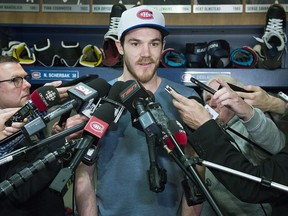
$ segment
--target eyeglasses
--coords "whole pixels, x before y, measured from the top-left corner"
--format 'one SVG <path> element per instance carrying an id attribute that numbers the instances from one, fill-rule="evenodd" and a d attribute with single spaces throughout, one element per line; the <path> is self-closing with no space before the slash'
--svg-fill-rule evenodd
<path id="1" fill-rule="evenodd" d="M 27 75 L 23 77 L 18 76 L 11 79 L 3 80 L 0 81 L 0 83 L 3 82 L 13 82 L 15 87 L 18 88 L 20 88 L 23 84 L 23 79 L 27 80 L 27 79 L 31 76 Z"/>

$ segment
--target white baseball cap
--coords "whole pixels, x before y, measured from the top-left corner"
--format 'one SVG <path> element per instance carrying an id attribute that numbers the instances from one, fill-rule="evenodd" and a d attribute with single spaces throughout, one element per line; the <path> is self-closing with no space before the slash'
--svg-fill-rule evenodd
<path id="1" fill-rule="evenodd" d="M 120 21 L 118 28 L 118 39 L 120 40 L 121 36 L 125 34 L 129 31 L 136 28 L 143 27 L 149 27 L 157 29 L 161 32 L 163 36 L 167 36 L 169 33 L 168 29 L 165 26 L 165 19 L 162 13 L 156 10 L 151 7 L 143 5 L 139 6 L 137 6 L 127 10 L 123 12 L 121 16 Z"/>

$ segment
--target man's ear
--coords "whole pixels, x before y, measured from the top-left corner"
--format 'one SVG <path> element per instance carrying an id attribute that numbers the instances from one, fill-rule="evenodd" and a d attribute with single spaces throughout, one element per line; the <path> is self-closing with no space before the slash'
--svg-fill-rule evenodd
<path id="1" fill-rule="evenodd" d="M 123 48 L 121 44 L 120 40 L 117 40 L 116 39 L 115 44 L 118 50 L 119 54 L 123 55 L 124 53 Z"/>
<path id="2" fill-rule="evenodd" d="M 163 42 L 162 53 L 165 49 L 166 41 L 164 37 Z"/>

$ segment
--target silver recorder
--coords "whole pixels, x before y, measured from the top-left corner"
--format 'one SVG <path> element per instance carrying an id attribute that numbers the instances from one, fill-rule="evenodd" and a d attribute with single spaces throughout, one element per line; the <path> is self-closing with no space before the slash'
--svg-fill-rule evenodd
<path id="1" fill-rule="evenodd" d="M 278 94 L 279 97 L 287 103 L 288 103 L 288 96 L 284 93 L 280 91 Z"/>

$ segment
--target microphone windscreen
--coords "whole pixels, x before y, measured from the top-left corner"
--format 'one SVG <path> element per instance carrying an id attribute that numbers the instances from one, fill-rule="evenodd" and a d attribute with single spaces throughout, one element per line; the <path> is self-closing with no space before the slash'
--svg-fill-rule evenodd
<path id="1" fill-rule="evenodd" d="M 109 83 L 105 80 L 101 78 L 96 78 L 98 79 L 94 79 L 87 83 L 85 84 L 95 90 L 97 90 L 98 94 L 97 97 L 103 97 L 107 95 L 109 91 L 110 87 Z"/>
<path id="2" fill-rule="evenodd" d="M 171 133 L 177 142 L 180 146 L 183 146 L 187 144 L 187 136 L 185 131 L 182 125 L 176 120 L 169 120 L 168 125 L 168 127 Z M 171 150 L 175 149 L 173 148 L 175 147 L 173 142 L 169 136 L 165 135 L 164 136 L 164 140 L 167 145 L 167 147 Z"/>
<path id="3" fill-rule="evenodd" d="M 60 101 L 60 96 L 57 90 L 54 86 L 43 86 L 33 91 L 30 98 L 35 106 L 39 111 L 45 111 L 49 108 L 59 103 Z"/>
<path id="4" fill-rule="evenodd" d="M 188 99 L 194 99 L 195 100 L 202 105 L 205 106 L 205 103 L 204 102 L 200 97 L 196 96 L 189 96 Z"/>
<path id="5" fill-rule="evenodd" d="M 109 103 L 105 103 L 103 104 L 97 109 L 93 112 L 92 116 L 96 117 L 96 118 L 100 119 L 105 122 L 109 124 L 114 120 L 114 112 L 115 110 L 113 105 Z"/>
<path id="6" fill-rule="evenodd" d="M 123 89 L 120 94 L 120 98 L 125 107 L 131 114 L 134 118 L 139 116 L 135 108 L 134 103 L 136 99 L 140 99 L 141 98 L 143 99 L 150 98 L 150 96 L 146 89 L 137 81 L 135 80 L 129 80 L 124 83 Z"/>
<path id="7" fill-rule="evenodd" d="M 115 102 L 121 103 L 121 100 L 119 95 L 122 90 L 124 89 L 125 85 L 123 84 L 126 84 L 122 81 L 118 81 L 114 83 L 110 89 L 110 90 L 107 97 L 112 100 L 117 101 Z"/>
<path id="8" fill-rule="evenodd" d="M 84 128 L 85 133 L 89 133 L 96 137 L 97 137 L 100 139 L 104 136 L 109 126 L 113 120 L 114 118 L 114 107 L 113 105 L 109 103 L 104 103 L 106 104 L 102 104 L 99 108 L 94 111 L 91 117 L 87 123 Z"/>

